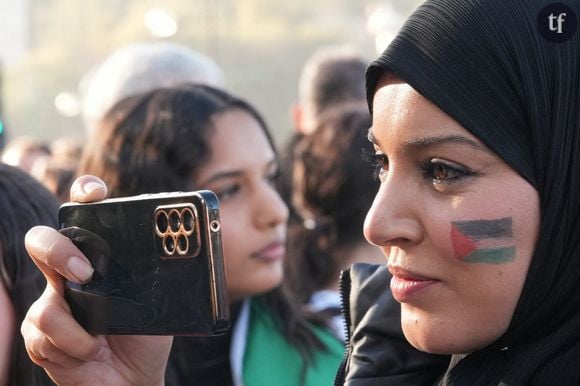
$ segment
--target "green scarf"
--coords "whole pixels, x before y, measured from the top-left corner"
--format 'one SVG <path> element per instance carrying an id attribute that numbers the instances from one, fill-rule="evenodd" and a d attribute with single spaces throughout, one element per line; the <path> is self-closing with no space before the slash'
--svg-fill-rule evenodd
<path id="1" fill-rule="evenodd" d="M 332 385 L 333 381 L 340 362 L 344 354 L 344 345 L 329 332 L 313 326 L 313 330 L 318 337 L 327 347 L 327 351 L 318 350 L 314 354 L 312 363 L 307 366 L 303 385 L 300 384 L 303 360 L 298 350 L 287 341 L 276 326 L 274 321 L 260 301 L 252 300 L 250 308 L 250 318 L 246 348 L 243 365 L 243 378 L 246 386 L 310 386 Z"/>

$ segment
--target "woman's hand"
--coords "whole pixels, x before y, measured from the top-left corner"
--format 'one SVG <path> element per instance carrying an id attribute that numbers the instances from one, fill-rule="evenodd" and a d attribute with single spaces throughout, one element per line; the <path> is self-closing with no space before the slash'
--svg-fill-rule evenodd
<path id="1" fill-rule="evenodd" d="M 132 336 L 92 336 L 75 321 L 64 297 L 64 281 L 68 280 L 79 283 L 88 282 L 93 272 L 89 262 L 80 250 L 67 238 L 54 229 L 43 226 L 36 226 L 27 233 L 25 240 L 26 249 L 47 280 L 47 286 L 41 297 L 31 306 L 21 327 L 28 353 L 33 362 L 43 367 L 54 381 L 60 385 L 163 385 L 165 369 L 172 341 L 172 337 Z M 79 202 L 90 202 L 104 199 L 107 194 L 107 188 L 101 180 L 93 176 L 84 176 L 77 179 L 71 187 L 71 200 Z"/>

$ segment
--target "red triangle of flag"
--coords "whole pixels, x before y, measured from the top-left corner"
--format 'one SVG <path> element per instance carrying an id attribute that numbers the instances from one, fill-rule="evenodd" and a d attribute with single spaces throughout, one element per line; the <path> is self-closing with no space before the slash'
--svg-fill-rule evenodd
<path id="1" fill-rule="evenodd" d="M 454 225 L 452 225 L 451 230 L 451 237 L 456 259 L 462 259 L 469 255 L 476 249 L 475 242 L 468 237 L 464 234 Z"/>

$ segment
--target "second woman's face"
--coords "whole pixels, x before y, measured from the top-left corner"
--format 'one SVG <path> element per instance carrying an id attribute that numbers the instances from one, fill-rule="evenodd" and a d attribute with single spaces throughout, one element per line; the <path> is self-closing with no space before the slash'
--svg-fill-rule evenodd
<path id="1" fill-rule="evenodd" d="M 274 180 L 278 172 L 278 164 L 274 153 L 259 123 L 248 113 L 238 108 L 216 115 L 213 120 L 214 129 L 209 137 L 211 158 L 196 179 L 195 186 L 212 190 L 218 195 L 220 202 L 223 245 L 228 289 L 231 301 L 269 291 L 281 283 L 283 276 L 282 262 L 285 255 L 286 223 L 289 211 L 274 187 Z"/>
<path id="2" fill-rule="evenodd" d="M 484 347 L 500 337 L 507 329 L 519 298 L 537 239 L 540 215 L 537 192 L 532 186 L 458 123 L 408 85 L 400 82 L 383 79 L 375 94 L 373 126 L 369 133 L 376 150 L 375 156 L 381 185 L 365 224 L 365 235 L 370 242 L 381 247 L 387 258 L 388 268 L 394 276 L 390 284 L 394 296 L 402 305 L 402 325 L 406 338 L 420 350 L 436 353 L 467 353 Z"/>

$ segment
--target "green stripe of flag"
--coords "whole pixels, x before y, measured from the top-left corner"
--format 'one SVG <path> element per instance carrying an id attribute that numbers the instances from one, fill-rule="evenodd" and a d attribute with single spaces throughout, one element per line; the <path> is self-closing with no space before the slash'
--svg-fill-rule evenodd
<path id="1" fill-rule="evenodd" d="M 508 262 L 513 260 L 515 256 L 515 247 L 505 247 L 503 248 L 477 249 L 468 255 L 463 258 L 464 261 L 476 263 L 503 263 Z"/>

